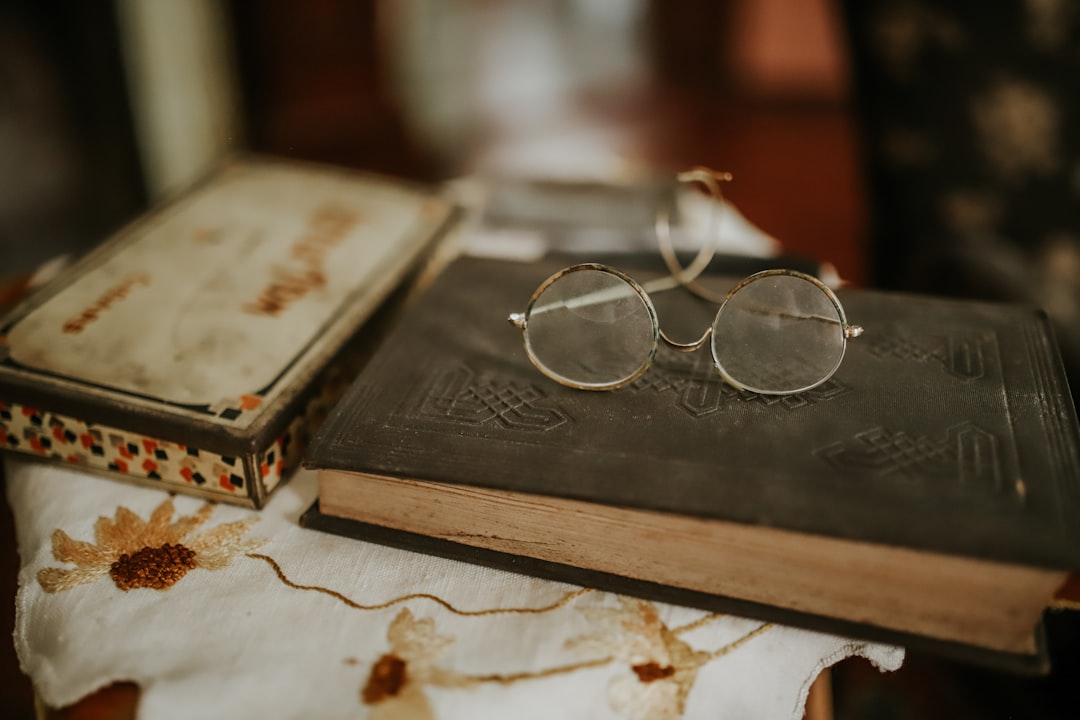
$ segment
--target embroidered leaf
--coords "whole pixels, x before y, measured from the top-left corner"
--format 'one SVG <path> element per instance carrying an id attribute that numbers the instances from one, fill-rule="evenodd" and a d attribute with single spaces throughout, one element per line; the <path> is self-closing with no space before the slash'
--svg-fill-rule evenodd
<path id="1" fill-rule="evenodd" d="M 454 637 L 438 635 L 435 631 L 435 624 L 432 618 L 415 619 L 409 609 L 405 608 L 398 615 L 388 628 L 387 637 L 392 647 L 398 655 L 418 665 L 431 666 L 439 654 L 454 642 Z"/>
<path id="2" fill-rule="evenodd" d="M 97 579 L 108 571 L 108 565 L 104 567 L 65 569 L 51 567 L 40 570 L 37 576 L 38 581 L 45 592 L 54 593 L 67 590 L 78 585 L 89 583 Z"/>
<path id="3" fill-rule="evenodd" d="M 137 534 L 145 532 L 147 523 L 134 512 L 124 506 L 118 506 L 115 515 L 115 526 L 127 535 Z M 166 502 L 171 504 L 171 500 L 166 500 Z"/>
<path id="4" fill-rule="evenodd" d="M 149 525 L 153 528 L 161 528 L 167 526 L 172 517 L 174 510 L 172 499 L 170 497 L 164 501 L 153 511 L 149 520 Z"/>
<path id="5" fill-rule="evenodd" d="M 98 546 L 87 542 L 74 540 L 62 530 L 58 529 L 51 535 L 53 557 L 59 562 L 72 563 L 78 565 L 85 565 L 112 561 L 112 555 Z"/>
<path id="6" fill-rule="evenodd" d="M 117 540 L 118 530 L 114 522 L 108 517 L 102 516 L 95 522 L 94 529 L 94 535 L 95 543 L 100 547 L 113 547 L 117 545 Z"/>
<path id="7" fill-rule="evenodd" d="M 212 514 L 214 507 L 211 503 L 206 503 L 193 515 L 180 517 L 170 525 L 165 525 L 156 533 L 161 537 L 162 541 L 175 543 L 180 541 L 206 522 Z"/>
<path id="8" fill-rule="evenodd" d="M 125 507 L 121 506 L 116 509 L 115 521 L 103 516 L 98 519 L 94 526 L 96 544 L 100 547 L 114 549 L 118 554 L 137 550 L 145 536 L 145 522 L 134 513 Z"/>
<path id="9" fill-rule="evenodd" d="M 216 547 L 211 547 L 197 551 L 195 562 L 196 566 L 208 570 L 219 570 L 229 565 L 233 558 L 253 552 L 263 547 L 269 540 L 264 538 L 252 538 L 243 540 L 237 539 L 232 539 L 228 542 Z"/>
<path id="10" fill-rule="evenodd" d="M 185 544 L 197 551 L 206 550 L 217 546 L 221 546 L 234 539 L 242 537 L 256 520 L 254 517 L 247 519 L 225 523 L 201 533 Z"/>
<path id="11" fill-rule="evenodd" d="M 609 687 L 609 700 L 612 708 L 621 715 L 632 720 L 676 720 L 682 717 L 685 709 L 685 699 L 680 696 L 680 688 L 672 682 L 659 682 L 644 684 L 631 676 L 622 676 L 615 679 Z"/>

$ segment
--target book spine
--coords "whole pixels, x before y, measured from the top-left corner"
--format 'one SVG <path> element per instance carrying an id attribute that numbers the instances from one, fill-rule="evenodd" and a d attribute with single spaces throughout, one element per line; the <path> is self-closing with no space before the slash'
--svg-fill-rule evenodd
<path id="1" fill-rule="evenodd" d="M 1076 412 L 1072 404 L 1068 384 L 1060 357 L 1051 345 L 1052 328 L 1044 318 L 1045 329 L 1033 324 L 1024 327 L 1024 343 L 1037 391 L 1034 396 L 1039 406 L 1039 416 L 1043 424 L 1052 479 L 1056 482 L 1058 523 L 1066 526 L 1070 519 L 1063 514 L 1066 507 L 1075 507 L 1080 500 L 1077 495 L 1080 490 L 1078 484 L 1066 480 L 1076 477 L 1080 466 L 1075 437 L 1070 437 L 1077 427 Z"/>

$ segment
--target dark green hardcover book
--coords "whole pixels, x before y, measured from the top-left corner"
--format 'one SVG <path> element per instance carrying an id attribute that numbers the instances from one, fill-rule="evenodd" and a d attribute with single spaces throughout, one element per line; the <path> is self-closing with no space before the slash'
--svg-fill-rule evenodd
<path id="1" fill-rule="evenodd" d="M 814 390 L 785 397 L 740 392 L 722 381 L 706 350 L 688 354 L 660 350 L 651 368 L 630 385 L 610 392 L 585 392 L 558 385 L 535 370 L 506 314 L 523 309 L 536 285 L 562 266 L 554 261 L 528 264 L 463 257 L 452 264 L 403 317 L 314 440 L 305 463 L 320 472 L 320 502 L 305 517 L 309 526 L 422 551 L 626 593 L 925 648 L 1014 670 L 1041 671 L 1047 663 L 1040 638 L 1042 611 L 1080 561 L 1080 467 L 1077 419 L 1045 314 L 1027 307 L 855 290 L 839 293 L 850 321 L 864 326 L 834 377 Z M 675 339 L 698 337 L 717 309 L 678 288 L 654 296 L 661 324 Z"/>

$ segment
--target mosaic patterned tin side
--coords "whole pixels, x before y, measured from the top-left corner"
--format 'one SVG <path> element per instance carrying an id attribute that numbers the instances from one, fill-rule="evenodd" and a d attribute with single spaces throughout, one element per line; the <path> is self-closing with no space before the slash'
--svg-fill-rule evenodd
<path id="1" fill-rule="evenodd" d="M 177 486 L 178 490 L 198 489 L 200 493 L 249 504 L 254 501 L 251 479 L 246 476 L 242 458 L 227 457 L 184 445 L 79 420 L 74 418 L 21 405 L 0 403 L 0 447 L 106 472 L 123 474 L 141 480 Z M 281 450 L 288 442 L 283 435 L 263 457 L 267 469 L 262 481 L 279 482 L 284 463 Z"/>
<path id="2" fill-rule="evenodd" d="M 350 380 L 358 372 L 357 361 L 346 353 L 338 362 L 325 370 L 319 382 L 319 391 L 276 439 L 249 464 L 243 457 L 229 457 L 196 448 L 18 404 L 0 402 L 0 450 L 11 450 L 129 478 L 142 484 L 164 484 L 181 492 L 192 493 L 235 504 L 259 507 L 299 464 L 311 433 L 322 423 L 331 407 L 340 399 Z"/>

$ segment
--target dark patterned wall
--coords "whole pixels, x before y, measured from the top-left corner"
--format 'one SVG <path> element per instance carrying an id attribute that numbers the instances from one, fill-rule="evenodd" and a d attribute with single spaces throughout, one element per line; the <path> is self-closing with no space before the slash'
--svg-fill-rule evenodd
<path id="1" fill-rule="evenodd" d="M 1072 371 L 1074 392 L 1080 370 L 1080 4 L 1066 0 L 1005 0 L 988 3 L 911 0 L 860 0 L 843 4 L 851 43 L 873 218 L 873 276 L 879 284 L 910 289 L 1026 301 L 1044 307 L 1055 321 L 1061 346 Z"/>

